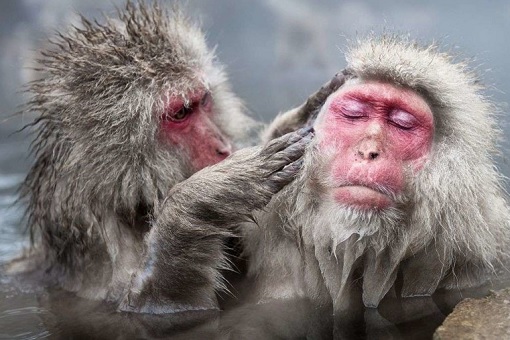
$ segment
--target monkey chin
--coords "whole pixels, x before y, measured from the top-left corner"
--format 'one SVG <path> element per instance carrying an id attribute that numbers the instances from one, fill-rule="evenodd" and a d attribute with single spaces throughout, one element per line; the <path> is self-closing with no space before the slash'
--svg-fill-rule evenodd
<path id="1" fill-rule="evenodd" d="M 394 202 L 391 197 L 381 192 L 365 186 L 359 185 L 349 185 L 347 186 L 342 186 L 334 189 L 333 196 L 334 200 L 340 204 L 358 208 L 362 210 L 383 210 L 394 206 Z"/>

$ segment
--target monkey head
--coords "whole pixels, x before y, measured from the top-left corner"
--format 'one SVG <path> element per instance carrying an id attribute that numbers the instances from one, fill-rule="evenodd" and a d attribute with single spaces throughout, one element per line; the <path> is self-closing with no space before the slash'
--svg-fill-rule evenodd
<path id="1" fill-rule="evenodd" d="M 163 10 L 156 1 L 153 5 L 136 5 L 129 1 L 124 9 L 119 9 L 118 19 L 106 18 L 105 24 L 93 23 L 82 17 L 82 26 L 61 34 L 39 60 L 42 77 L 31 84 L 30 89 L 34 96 L 26 110 L 40 114 L 34 124 L 40 133 L 34 145 L 36 161 L 25 183 L 26 196 L 30 196 L 33 206 L 53 201 L 46 210 L 57 209 L 57 214 L 42 213 L 47 217 L 79 213 L 83 205 L 95 205 L 117 209 L 123 214 L 134 212 L 137 202 L 147 205 L 162 197 L 170 187 L 204 167 L 219 162 L 231 153 L 236 143 L 245 140 L 255 123 L 243 113 L 241 101 L 231 92 L 225 75 L 212 52 L 207 48 L 203 34 L 178 8 Z M 35 217 L 35 224 L 40 223 L 40 217 Z"/>

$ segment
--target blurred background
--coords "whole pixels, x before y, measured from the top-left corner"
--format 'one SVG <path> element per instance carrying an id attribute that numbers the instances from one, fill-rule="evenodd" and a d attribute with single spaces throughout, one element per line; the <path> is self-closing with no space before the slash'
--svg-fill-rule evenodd
<path id="1" fill-rule="evenodd" d="M 468 58 L 487 87 L 487 93 L 502 107 L 501 124 L 504 134 L 498 164 L 504 175 L 509 176 L 510 109 L 508 105 L 510 89 L 510 0 L 479 1 L 471 0 L 457 1 L 363 0 L 187 0 L 188 13 L 201 23 L 207 34 L 209 46 L 217 46 L 218 59 L 226 65 L 233 87 L 255 117 L 267 122 L 278 113 L 302 103 L 306 97 L 345 65 L 343 54 L 348 41 L 371 32 L 391 31 L 409 35 L 425 43 L 436 41 L 443 49 L 459 56 L 459 60 Z M 64 30 L 70 25 L 78 23 L 77 11 L 89 17 L 100 18 L 102 12 L 114 15 L 115 5 L 122 6 L 124 1 L 112 0 L 1 0 L 0 5 L 0 264 L 18 252 L 27 241 L 20 220 L 22 209 L 15 203 L 17 187 L 24 176 L 31 162 L 28 149 L 31 137 L 26 132 L 12 133 L 31 120 L 31 116 L 11 116 L 27 97 L 21 92 L 22 85 L 32 79 L 33 75 L 29 68 L 38 49 L 43 47 L 56 30 Z M 34 338 L 45 337 L 49 334 L 39 316 L 46 313 L 40 309 L 33 295 L 15 295 L 13 287 L 3 284 L 0 274 L 0 338 Z"/>

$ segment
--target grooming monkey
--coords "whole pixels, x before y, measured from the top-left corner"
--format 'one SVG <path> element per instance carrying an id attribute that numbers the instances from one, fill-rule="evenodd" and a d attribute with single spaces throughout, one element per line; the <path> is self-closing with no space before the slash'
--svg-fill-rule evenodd
<path id="1" fill-rule="evenodd" d="M 389 292 L 405 297 L 428 296 L 440 288 L 458 289 L 480 285 L 498 268 L 508 260 L 510 211 L 499 174 L 493 161 L 500 132 L 495 119 L 496 107 L 482 92 L 483 88 L 465 63 L 455 63 L 450 55 L 439 52 L 436 46 L 421 46 L 410 40 L 393 36 L 381 36 L 358 41 L 346 55 L 349 78 L 342 87 L 330 96 L 320 110 L 315 125 L 316 136 L 304 156 L 304 167 L 298 179 L 273 198 L 266 212 L 255 215 L 257 223 L 249 224 L 243 229 L 249 261 L 248 277 L 259 282 L 254 297 L 257 302 L 275 299 L 308 298 L 322 305 L 332 304 L 336 314 L 348 310 L 353 288 L 361 283 L 362 301 L 366 307 L 376 307 Z"/>
<path id="2" fill-rule="evenodd" d="M 43 272 L 46 279 L 83 297 L 118 302 L 123 310 L 164 313 L 184 310 L 217 308 L 215 291 L 223 286 L 220 269 L 227 267 L 226 240 L 235 234 L 232 225 L 249 217 L 251 210 L 263 207 L 273 195 L 293 179 L 301 164 L 299 160 L 313 133 L 308 129 L 284 136 L 261 147 L 249 148 L 234 154 L 236 147 L 246 142 L 256 123 L 244 113 L 240 100 L 231 91 L 224 72 L 207 46 L 201 31 L 176 8 L 166 11 L 156 3 L 150 5 L 128 2 L 115 19 L 108 19 L 102 24 L 82 18 L 83 28 L 75 28 L 60 35 L 39 59 L 41 78 L 28 85 L 33 96 L 26 111 L 39 113 L 33 124 L 36 134 L 33 149 L 35 161 L 21 189 L 22 196 L 28 201 L 27 216 L 35 246 L 28 261 L 13 261 L 10 271 L 33 268 Z M 284 116 L 270 127 L 274 138 L 294 129 L 338 86 L 333 82 L 312 96 L 306 104 Z"/>

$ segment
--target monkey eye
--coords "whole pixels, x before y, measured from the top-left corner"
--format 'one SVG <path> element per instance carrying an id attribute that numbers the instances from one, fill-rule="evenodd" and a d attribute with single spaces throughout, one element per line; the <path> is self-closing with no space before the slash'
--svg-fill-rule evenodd
<path id="1" fill-rule="evenodd" d="M 362 118 L 367 117 L 367 114 L 363 112 L 359 111 L 345 111 L 342 113 L 344 117 L 351 119 L 358 119 Z"/>
<path id="2" fill-rule="evenodd" d="M 174 113 L 172 112 L 168 112 L 164 115 L 163 119 L 168 120 L 166 121 L 180 122 L 184 121 L 194 110 L 195 109 L 194 105 L 183 105 L 182 108 Z"/>
<path id="3" fill-rule="evenodd" d="M 203 109 L 208 109 L 212 101 L 212 97 L 210 92 L 206 92 L 201 98 L 192 98 L 191 102 L 189 101 L 185 102 L 177 101 L 166 110 L 162 117 L 163 120 L 178 123 L 184 122 L 191 115 L 196 111 Z"/>
<path id="4" fill-rule="evenodd" d="M 419 125 L 419 123 L 417 119 L 410 113 L 400 109 L 395 109 L 390 113 L 389 118 L 390 123 L 403 130 L 409 130 Z"/>
<path id="5" fill-rule="evenodd" d="M 367 112 L 366 114 L 367 109 L 366 105 L 362 103 L 357 100 L 347 100 L 342 103 L 340 111 L 342 115 L 346 118 L 351 119 L 359 119 L 364 118 L 368 116 Z"/>

